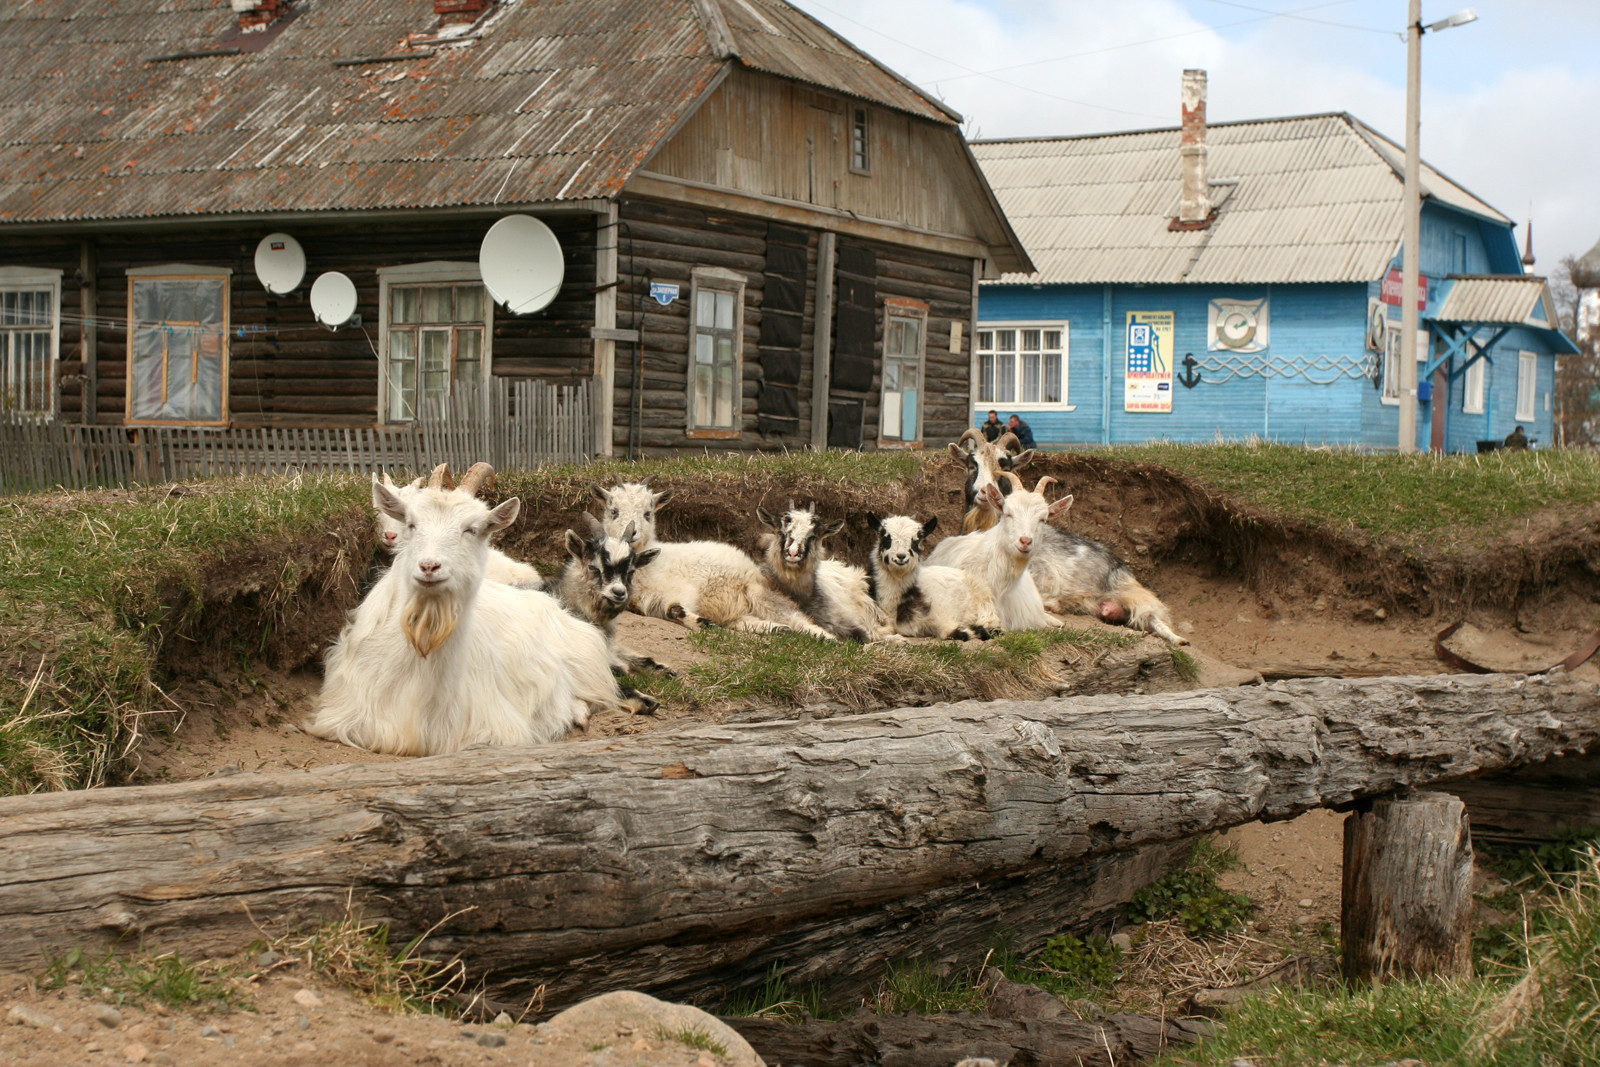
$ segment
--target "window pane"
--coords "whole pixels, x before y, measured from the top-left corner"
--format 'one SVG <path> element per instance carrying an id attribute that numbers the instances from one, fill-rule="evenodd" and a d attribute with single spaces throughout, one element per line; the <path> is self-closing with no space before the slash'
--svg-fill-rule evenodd
<path id="1" fill-rule="evenodd" d="M 1040 399 L 1040 356 L 1035 352 L 1021 355 L 1022 371 L 1022 402 L 1038 403 Z"/>
<path id="2" fill-rule="evenodd" d="M 996 334 L 996 351 L 1014 352 L 1016 348 L 1016 330 L 998 330 Z"/>
<path id="3" fill-rule="evenodd" d="M 428 330 L 421 333 L 420 340 L 421 350 L 419 382 L 420 386 L 419 401 L 449 394 L 449 353 L 450 334 L 449 330 Z M 425 296 L 424 307 L 425 314 L 427 305 Z"/>
<path id="4" fill-rule="evenodd" d="M 696 345 L 695 352 L 697 364 L 709 365 L 713 362 L 714 354 L 714 335 L 708 332 L 698 332 L 695 339 Z"/>
<path id="5" fill-rule="evenodd" d="M 694 424 L 698 427 L 708 427 L 712 424 L 714 369 L 708 361 L 703 363 L 697 363 L 694 369 Z"/>
<path id="6" fill-rule="evenodd" d="M 221 328 L 227 289 L 223 279 L 142 278 L 134 280 L 129 374 L 130 411 L 135 421 L 220 422 L 224 406 L 222 382 L 227 346 Z"/>
<path id="7" fill-rule="evenodd" d="M 738 405 L 737 384 L 734 378 L 735 367 L 730 363 L 717 366 L 718 385 L 716 419 L 716 425 L 725 428 L 735 428 L 734 413 Z"/>
<path id="8" fill-rule="evenodd" d="M 417 288 L 391 288 L 391 322 L 395 324 L 411 324 L 419 321 L 419 298 Z"/>
<path id="9" fill-rule="evenodd" d="M 457 330 L 456 341 L 457 380 L 475 381 L 479 379 L 478 368 L 481 364 L 483 335 L 481 330 Z M 460 367 L 469 363 L 473 365 L 471 373 L 464 372 Z"/>
<path id="10" fill-rule="evenodd" d="M 1043 366 L 1042 401 L 1046 403 L 1063 403 L 1062 375 L 1063 359 L 1059 352 L 1051 352 L 1044 355 Z"/>
<path id="11" fill-rule="evenodd" d="M 731 375 L 734 364 L 734 347 L 732 338 L 725 336 L 716 336 L 716 360 L 720 373 L 725 371 Z"/>
<path id="12" fill-rule="evenodd" d="M 481 286 L 461 286 L 456 289 L 456 321 L 466 323 L 482 321 L 484 317 L 483 298 L 484 291 Z"/>
<path id="13" fill-rule="evenodd" d="M 452 314 L 452 289 L 448 287 L 430 287 L 421 290 L 421 305 L 422 321 L 428 323 L 445 323 L 453 321 Z"/>
<path id="14" fill-rule="evenodd" d="M 695 325 L 711 327 L 715 316 L 715 291 L 707 289 L 701 289 L 696 292 Z"/>
<path id="15" fill-rule="evenodd" d="M 994 345 L 994 336 L 993 331 L 984 330 L 978 332 L 978 347 L 982 350 L 992 350 Z"/>
<path id="16" fill-rule="evenodd" d="M 900 364 L 896 361 L 891 360 L 884 363 L 884 390 L 891 392 L 896 392 L 901 388 L 900 381 Z"/>
<path id="17" fill-rule="evenodd" d="M 1022 351 L 1040 351 L 1041 331 L 1036 329 L 1029 329 L 1021 331 Z"/>
<path id="18" fill-rule="evenodd" d="M 1058 330 L 1045 330 L 1043 336 L 1043 347 L 1047 350 L 1060 350 L 1061 346 L 1062 331 Z"/>
<path id="19" fill-rule="evenodd" d="M 1016 398 L 1015 389 L 1015 358 L 1000 357 L 996 364 L 997 374 L 995 403 L 1007 403 L 1014 402 Z"/>
<path id="20" fill-rule="evenodd" d="M 8 326 L 17 324 L 16 315 L 19 294 L 14 291 L 0 292 L 0 326 Z"/>
<path id="21" fill-rule="evenodd" d="M 984 403 L 992 403 L 995 399 L 994 392 L 995 356 L 991 354 L 982 354 L 979 359 L 979 402 Z"/>
<path id="22" fill-rule="evenodd" d="M 719 291 L 715 293 L 716 312 L 715 327 L 719 329 L 733 330 L 734 326 L 734 297 L 731 293 Z"/>
<path id="23" fill-rule="evenodd" d="M 396 362 L 391 359 L 389 370 L 390 391 L 389 398 L 389 414 L 391 419 L 407 421 L 415 420 L 415 365 L 413 361 Z"/>

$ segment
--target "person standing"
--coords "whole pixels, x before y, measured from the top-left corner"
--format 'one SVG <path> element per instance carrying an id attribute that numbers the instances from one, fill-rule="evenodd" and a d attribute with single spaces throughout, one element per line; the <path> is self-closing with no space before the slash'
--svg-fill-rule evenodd
<path id="1" fill-rule="evenodd" d="M 1036 447 L 1034 438 L 1030 426 L 1016 414 L 1011 414 L 1006 428 L 1017 437 L 1023 450 L 1031 449 Z"/>
<path id="2" fill-rule="evenodd" d="M 980 428 L 986 440 L 990 442 L 997 440 L 1005 428 L 1000 421 L 996 410 L 989 410 L 987 419 Z"/>

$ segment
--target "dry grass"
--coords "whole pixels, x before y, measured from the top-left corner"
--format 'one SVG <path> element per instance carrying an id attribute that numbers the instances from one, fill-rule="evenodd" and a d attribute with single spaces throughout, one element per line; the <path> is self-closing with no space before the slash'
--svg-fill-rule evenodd
<path id="1" fill-rule="evenodd" d="M 441 961 L 418 954 L 419 945 L 440 928 L 463 912 L 453 912 L 423 934 L 398 949 L 389 942 L 389 926 L 363 919 L 356 911 L 347 909 L 346 917 L 323 924 L 309 933 L 283 936 L 271 942 L 270 947 L 285 957 L 275 967 L 298 963 L 355 992 L 376 1005 L 394 1013 L 447 1013 L 455 1010 L 467 983 L 465 965 L 457 958 Z"/>

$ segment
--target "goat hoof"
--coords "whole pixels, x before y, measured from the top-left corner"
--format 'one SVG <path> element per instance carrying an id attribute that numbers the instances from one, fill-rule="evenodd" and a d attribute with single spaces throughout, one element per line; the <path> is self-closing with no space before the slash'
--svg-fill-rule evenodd
<path id="1" fill-rule="evenodd" d="M 701 629 L 722 629 L 720 625 L 712 620 L 704 617 L 699 617 L 694 620 Z"/>
<path id="2" fill-rule="evenodd" d="M 666 618 L 673 621 L 683 621 L 688 614 L 680 604 L 672 604 L 666 609 Z"/>
<path id="3" fill-rule="evenodd" d="M 958 641 L 965 642 L 971 639 L 972 634 L 963 628 L 959 628 L 948 634 L 948 639 Z"/>

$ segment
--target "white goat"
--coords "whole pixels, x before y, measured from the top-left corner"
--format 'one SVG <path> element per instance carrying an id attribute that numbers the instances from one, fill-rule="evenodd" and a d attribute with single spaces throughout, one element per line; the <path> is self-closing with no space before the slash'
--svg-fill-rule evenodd
<path id="1" fill-rule="evenodd" d="M 432 755 L 479 743 L 510 744 L 541 743 L 561 738 L 571 726 L 585 726 L 591 710 L 620 707 L 641 710 L 623 697 L 610 670 L 605 638 L 601 631 L 563 611 L 552 596 L 483 580 L 490 536 L 514 522 L 521 505 L 515 497 L 492 509 L 467 493 L 421 488 L 405 496 L 378 482 L 373 483 L 373 505 L 403 527 L 395 563 L 361 602 L 327 655 L 325 678 L 316 715 L 306 729 L 315 735 L 370 750 L 403 755 Z"/>
<path id="2" fill-rule="evenodd" d="M 608 490 L 595 486 L 592 493 L 604 504 L 603 526 L 609 536 L 620 537 L 630 522 L 635 526 L 634 548 L 639 551 L 657 547 L 660 551 L 654 563 L 636 574 L 631 608 L 641 614 L 672 620 L 692 629 L 709 623 L 747 632 L 797 631 L 830 640 L 834 637 L 809 619 L 799 607 L 767 583 L 755 562 L 745 553 L 730 545 L 712 541 L 658 542 L 655 520 L 657 509 L 671 498 L 671 490 L 656 492 L 643 483 L 624 483 Z"/>
<path id="3" fill-rule="evenodd" d="M 868 523 L 879 535 L 879 544 L 872 556 L 871 586 L 876 601 L 902 637 L 933 637 L 965 641 L 974 637 L 985 640 L 999 632 L 999 620 L 987 588 L 976 578 L 960 568 L 925 564 L 922 559 L 922 541 L 938 527 L 937 515 L 922 523 L 910 516 L 892 516 L 882 519 L 869 514 Z"/>
<path id="4" fill-rule="evenodd" d="M 1032 554 L 1049 519 L 1065 513 L 1073 503 L 1071 495 L 1049 504 L 1043 491 L 1056 482 L 1052 477 L 1041 478 L 1034 491 L 1021 490 L 1019 479 L 1009 495 L 1004 495 L 997 484 L 986 485 L 981 494 L 1000 516 L 996 525 L 986 531 L 955 536 L 940 542 L 928 556 L 927 563 L 958 567 L 979 580 L 992 597 L 1001 627 L 1009 630 L 1032 629 L 1062 626 L 1062 619 L 1047 612 L 1029 570 Z"/>
<path id="5" fill-rule="evenodd" d="M 864 642 L 897 635 L 873 597 L 867 574 L 862 568 L 822 556 L 821 542 L 844 529 L 844 520 L 825 525 L 818 520 L 814 506 L 799 509 L 791 503 L 782 516 L 774 516 L 758 506 L 755 512 L 759 521 L 773 532 L 764 535 L 763 576 L 776 588 L 791 598 L 816 622 L 836 638 Z"/>
<path id="6" fill-rule="evenodd" d="M 490 547 L 484 579 L 531 590 L 544 589 L 543 579 L 532 565 L 511 559 L 500 550 Z M 492 482 L 492 468 L 487 464 L 480 463 L 473 466 L 461 480 L 460 485 L 453 485 L 447 464 L 437 465 L 428 482 L 430 488 L 444 490 L 455 489 L 471 496 L 477 493 L 486 480 Z M 384 548 L 393 555 L 398 549 L 399 540 L 404 531 L 404 526 L 380 510 L 377 514 L 377 526 Z M 405 499 L 413 495 L 425 485 L 421 477 L 403 486 L 396 485 L 386 471 L 381 479 L 384 485 Z"/>

